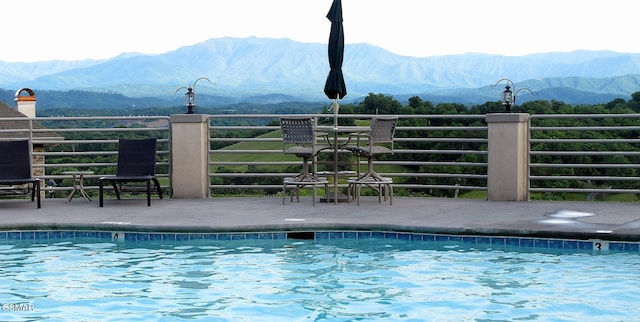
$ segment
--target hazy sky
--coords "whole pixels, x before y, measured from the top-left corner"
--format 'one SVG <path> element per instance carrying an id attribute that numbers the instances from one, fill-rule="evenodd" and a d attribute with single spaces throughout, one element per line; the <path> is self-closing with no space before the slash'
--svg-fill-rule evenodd
<path id="1" fill-rule="evenodd" d="M 183 1 L 151 0 L 42 0 L 19 1 L 0 1 L 0 62 L 25 62 L 60 59 L 65 60 L 110 58 L 124 52 L 161 53 L 220 37 L 245 37 L 288 38 L 299 42 L 326 43 L 331 25 L 325 17 L 333 0 L 187 0 Z M 638 29 L 636 1 L 631 0 L 376 0 L 342 0 L 346 43 L 367 43 L 384 48 L 396 54 L 420 57 L 475 52 L 492 54 L 513 55 L 547 52 L 563 52 L 581 49 L 640 53 L 640 44 L 635 37 Z"/>

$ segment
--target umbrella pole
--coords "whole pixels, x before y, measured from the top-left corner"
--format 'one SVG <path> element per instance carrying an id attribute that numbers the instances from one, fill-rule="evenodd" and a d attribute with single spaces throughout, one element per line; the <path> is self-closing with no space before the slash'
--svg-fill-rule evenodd
<path id="1" fill-rule="evenodd" d="M 337 130 L 338 124 L 338 116 L 339 106 L 338 99 L 336 99 L 332 105 L 332 109 L 334 116 L 334 128 L 336 128 Z"/>
<path id="2" fill-rule="evenodd" d="M 334 204 L 337 204 L 338 200 L 338 155 L 337 151 L 338 147 L 338 133 L 334 131 L 334 143 L 333 141 L 334 147 L 334 167 L 333 171 L 334 171 L 333 177 L 334 185 L 333 189 L 334 197 L 333 195 L 334 200 Z M 338 128 L 338 119 L 339 105 L 337 97 L 332 105 L 332 111 L 334 115 L 334 129 L 337 130 Z"/>

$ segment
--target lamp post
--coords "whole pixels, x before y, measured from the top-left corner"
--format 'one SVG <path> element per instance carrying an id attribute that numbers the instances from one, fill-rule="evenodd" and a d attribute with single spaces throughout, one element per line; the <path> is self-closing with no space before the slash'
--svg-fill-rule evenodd
<path id="1" fill-rule="evenodd" d="M 528 91 L 535 96 L 536 95 L 531 89 L 527 88 L 521 88 L 516 90 L 515 84 L 510 80 L 505 78 L 497 81 L 493 86 L 497 86 L 500 82 L 505 81 L 507 84 L 504 91 L 502 93 L 502 103 L 505 107 L 506 112 L 511 112 L 511 106 L 515 106 L 516 102 L 516 98 L 518 93 L 523 90 L 527 90 Z"/>
<path id="2" fill-rule="evenodd" d="M 205 80 L 215 86 L 216 85 L 212 81 L 207 78 L 203 77 L 196 79 L 193 84 L 193 86 L 190 85 L 186 87 L 181 87 L 177 89 L 174 93 L 174 95 L 179 91 L 182 89 L 187 89 L 187 91 L 184 95 L 184 104 L 187 108 L 187 110 L 186 114 L 194 114 L 195 100 L 195 91 L 196 85 L 199 80 Z"/>

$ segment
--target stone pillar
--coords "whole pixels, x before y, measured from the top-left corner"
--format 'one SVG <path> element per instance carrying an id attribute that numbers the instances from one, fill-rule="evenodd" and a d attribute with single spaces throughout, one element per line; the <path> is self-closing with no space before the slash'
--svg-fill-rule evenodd
<path id="1" fill-rule="evenodd" d="M 186 198 L 202 199 L 210 197 L 209 186 L 209 136 L 208 115 L 198 114 L 177 114 L 170 117 L 171 124 L 172 146 L 172 175 L 173 198 Z"/>
<path id="2" fill-rule="evenodd" d="M 487 114 L 486 121 L 488 125 L 488 180 L 487 184 L 489 201 L 529 201 L 529 113 L 497 113 L 495 114 Z"/>
<path id="3" fill-rule="evenodd" d="M 43 179 L 44 174 L 45 176 L 45 171 L 44 167 L 38 167 L 32 166 L 32 173 L 33 177 L 40 178 L 40 187 L 41 185 L 40 195 L 43 200 L 46 196 L 46 192 L 44 188 L 48 183 Z M 32 165 L 39 164 L 45 164 L 45 157 L 42 155 L 35 155 L 32 153 Z M 32 152 L 37 152 L 40 153 L 44 151 L 44 147 L 41 143 L 37 145 L 32 145 Z"/>

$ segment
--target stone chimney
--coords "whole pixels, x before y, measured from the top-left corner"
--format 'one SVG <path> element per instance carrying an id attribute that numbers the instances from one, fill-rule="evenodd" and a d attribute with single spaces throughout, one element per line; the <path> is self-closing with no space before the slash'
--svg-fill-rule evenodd
<path id="1" fill-rule="evenodd" d="M 15 99 L 17 106 L 17 110 L 26 116 L 30 118 L 36 118 L 36 100 L 34 91 L 28 88 L 23 88 L 15 92 Z"/>

